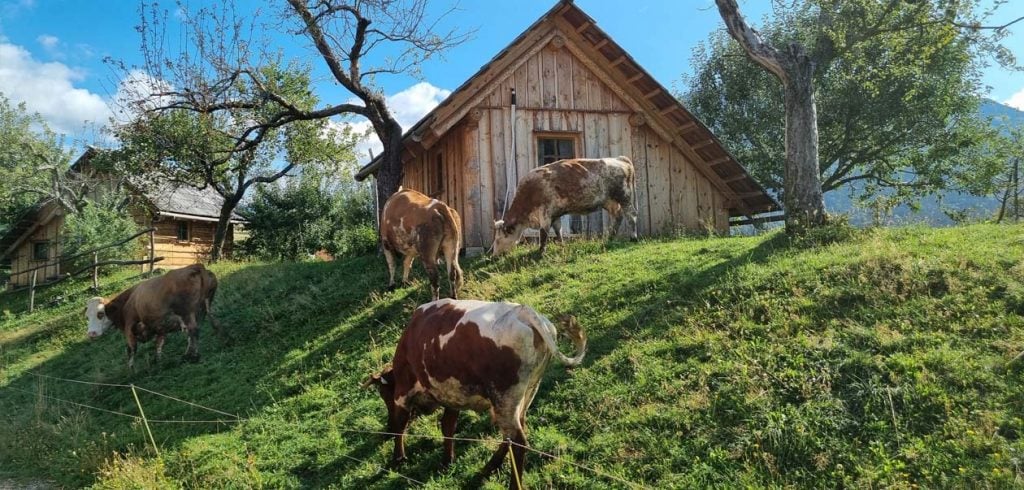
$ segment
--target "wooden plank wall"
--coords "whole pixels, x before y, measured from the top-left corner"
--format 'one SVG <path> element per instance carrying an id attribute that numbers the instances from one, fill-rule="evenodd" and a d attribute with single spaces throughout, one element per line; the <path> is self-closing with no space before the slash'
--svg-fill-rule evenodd
<path id="1" fill-rule="evenodd" d="M 666 142 L 648 127 L 631 125 L 630 117 L 635 111 L 567 50 L 550 45 L 518 64 L 508 76 L 493 83 L 480 105 L 480 120 L 458 125 L 426 151 L 407 164 L 403 185 L 430 194 L 433 189 L 437 153 L 444 155 L 445 189 L 434 196 L 453 206 L 462 216 L 465 247 L 487 247 L 493 239 L 492 222 L 501 218 L 506 198 L 506 181 L 516 182 L 537 164 L 536 132 L 563 132 L 577 141 L 577 156 L 591 158 L 627 155 L 634 161 L 637 173 L 638 229 L 644 235 L 672 233 L 686 229 L 728 231 L 728 217 L 722 196 L 678 149 Z M 610 220 L 604 210 L 585 217 L 584 232 L 599 235 L 609 227 Z M 510 94 L 513 87 L 517 94 L 517 110 L 513 123 Z M 514 152 L 510 151 L 513 132 L 516 140 Z"/>
<path id="2" fill-rule="evenodd" d="M 16 249 L 11 258 L 11 275 L 10 285 L 14 287 L 28 286 L 31 282 L 32 272 L 18 274 L 31 268 L 40 266 L 49 261 L 55 260 L 61 254 L 60 230 L 63 226 L 64 215 L 54 216 L 48 223 L 39 227 Z M 44 241 L 50 241 L 49 258 L 45 261 L 32 260 L 33 242 Z M 37 282 L 42 283 L 47 279 L 60 275 L 60 269 L 58 265 L 53 265 L 38 270 Z M 47 207 L 41 211 L 48 211 Z"/>
<path id="3" fill-rule="evenodd" d="M 162 219 L 152 224 L 156 230 L 154 234 L 154 255 L 165 259 L 155 265 L 160 268 L 177 268 L 208 260 L 210 250 L 212 246 L 216 223 L 199 221 L 188 221 L 190 228 L 190 241 L 178 241 L 177 234 L 179 220 L 169 219 Z"/>

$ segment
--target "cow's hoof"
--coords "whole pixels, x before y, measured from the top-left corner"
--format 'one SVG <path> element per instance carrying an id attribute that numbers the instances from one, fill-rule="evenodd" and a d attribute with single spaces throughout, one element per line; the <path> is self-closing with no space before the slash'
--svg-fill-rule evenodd
<path id="1" fill-rule="evenodd" d="M 201 360 L 199 354 L 186 354 L 183 358 L 184 358 L 184 360 L 190 363 L 197 363 Z"/>
<path id="2" fill-rule="evenodd" d="M 386 292 L 392 292 L 396 290 L 396 286 L 394 285 L 388 285 L 385 289 Z"/>
<path id="3" fill-rule="evenodd" d="M 636 243 L 639 242 L 639 238 L 635 236 L 634 236 L 630 238 L 630 242 Z"/>

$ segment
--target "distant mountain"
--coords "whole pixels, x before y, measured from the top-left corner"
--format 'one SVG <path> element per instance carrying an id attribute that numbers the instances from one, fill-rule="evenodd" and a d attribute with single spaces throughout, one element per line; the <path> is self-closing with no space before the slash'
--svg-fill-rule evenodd
<path id="1" fill-rule="evenodd" d="M 990 99 L 984 99 L 979 110 L 982 116 L 993 118 L 993 124 L 999 126 L 1005 125 L 1014 126 L 1024 125 L 1024 111 L 1005 105 Z"/>
<path id="2" fill-rule="evenodd" d="M 908 206 L 899 206 L 887 221 L 891 224 L 924 223 L 940 226 L 953 224 L 952 220 L 942 211 L 949 210 L 967 211 L 970 217 L 983 218 L 994 215 L 999 204 L 995 197 L 980 197 L 958 192 L 947 192 L 937 196 L 931 196 L 922 200 L 919 210 L 915 212 Z M 857 206 L 851 196 L 851 187 L 828 192 L 825 196 L 826 207 L 830 212 L 849 214 L 854 225 L 872 223 L 871 211 Z M 984 99 L 978 111 L 983 117 L 991 117 L 993 126 L 998 127 L 1024 125 L 1024 111 L 1000 103 L 990 99 Z"/>

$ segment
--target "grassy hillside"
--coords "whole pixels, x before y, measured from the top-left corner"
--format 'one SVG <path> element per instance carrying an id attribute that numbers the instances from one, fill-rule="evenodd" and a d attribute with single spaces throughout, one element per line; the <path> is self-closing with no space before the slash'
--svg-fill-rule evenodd
<path id="1" fill-rule="evenodd" d="M 529 487 L 608 488 L 617 484 L 568 463 L 576 461 L 651 487 L 784 486 L 1006 487 L 1024 479 L 1024 368 L 1006 367 L 1024 345 L 1024 227 L 978 226 L 940 229 L 915 228 L 865 231 L 840 243 L 815 248 L 792 243 L 783 236 L 646 241 L 639 244 L 588 242 L 553 247 L 542 262 L 523 249 L 503 260 L 468 260 L 466 297 L 522 302 L 548 315 L 573 313 L 590 335 L 590 351 L 582 366 L 569 371 L 552 364 L 528 417 L 530 444 L 563 459 L 556 461 L 530 454 L 524 484 Z M 384 260 L 370 257 L 332 263 L 220 265 L 215 268 L 223 283 L 216 308 L 234 340 L 224 341 L 204 331 L 201 364 L 181 363 L 185 340 L 179 335 L 169 339 L 162 366 L 150 362 L 151 343 L 142 347 L 135 374 L 125 368 L 123 339 L 116 333 L 88 343 L 79 310 L 83 293 L 69 286 L 64 304 L 32 315 L 7 314 L 0 327 L 0 477 L 46 477 L 66 486 L 271 487 L 401 488 L 410 483 L 380 468 L 390 455 L 390 440 L 353 431 L 383 430 L 386 409 L 375 393 L 359 387 L 362 380 L 388 360 L 411 309 L 430 298 L 423 282 L 384 294 Z M 128 414 L 138 413 L 129 389 L 69 383 L 32 373 L 114 384 L 131 383 L 244 417 L 233 423 L 153 423 L 152 430 L 163 457 L 158 461 L 147 446 L 144 429 L 137 420 L 53 400 L 57 398 Z M 397 471 L 434 489 L 467 485 L 493 449 L 486 443 L 458 442 L 456 465 L 440 472 L 441 444 L 436 438 L 412 438 L 407 445 L 411 460 Z M 149 419 L 212 420 L 227 417 L 141 391 L 139 396 Z M 486 415 L 462 414 L 459 436 L 494 440 L 497 434 Z M 410 432 L 439 436 L 436 414 L 416 420 Z M 488 480 L 488 486 L 505 486 L 505 473 Z M 107 289 L 111 292 L 133 280 L 125 275 Z M 1 310 L 21 304 L 9 297 Z"/>

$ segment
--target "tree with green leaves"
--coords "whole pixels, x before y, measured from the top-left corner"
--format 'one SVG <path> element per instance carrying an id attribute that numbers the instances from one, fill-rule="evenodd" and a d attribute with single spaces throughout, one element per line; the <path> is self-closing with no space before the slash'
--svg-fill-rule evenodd
<path id="1" fill-rule="evenodd" d="M 787 213 L 787 230 L 796 231 L 825 222 L 823 193 L 857 182 L 863 197 L 873 197 L 885 189 L 886 199 L 906 200 L 944 188 L 954 167 L 967 164 L 962 151 L 979 144 L 984 134 L 976 114 L 981 95 L 980 70 L 990 61 L 1015 68 L 1013 54 L 1000 43 L 1008 27 L 1021 18 L 996 26 L 986 26 L 995 10 L 982 8 L 978 1 L 935 0 L 912 2 L 897 0 L 803 0 L 777 5 L 761 33 L 746 24 L 734 0 L 715 0 L 727 28 L 695 49 L 696 74 L 688 80 L 687 103 L 766 186 L 781 192 Z"/>
<path id="2" fill-rule="evenodd" d="M 366 184 L 354 182 L 351 172 L 304 172 L 300 176 L 283 179 L 276 184 L 259 187 L 244 209 L 248 237 L 237 249 L 246 255 L 273 260 L 303 260 L 321 250 L 335 256 L 350 256 L 373 251 L 377 243 L 372 188 Z"/>
<path id="3" fill-rule="evenodd" d="M 68 210 L 77 210 L 88 188 L 88 183 L 67 173 L 71 153 L 63 147 L 63 141 L 51 130 L 40 116 L 29 112 L 24 103 L 14 104 L 0 93 L 0 174 L 4 175 L 0 182 L 0 234 L 25 211 L 38 202 L 56 200 Z"/>
<path id="4" fill-rule="evenodd" d="M 178 2 L 176 17 L 180 19 L 186 42 L 175 51 L 168 51 L 165 33 L 168 15 L 156 2 L 142 5 L 142 17 L 137 29 L 142 35 L 143 72 L 166 86 L 151 93 L 141 106 L 146 112 L 161 112 L 168 109 L 192 111 L 203 118 L 224 118 L 240 108 L 260 108 L 261 118 L 235 120 L 239 130 L 234 132 L 231 146 L 222 148 L 227 159 L 244 160 L 284 127 L 337 117 L 364 117 L 384 145 L 376 178 L 379 202 L 383 202 L 398 189 L 404 173 L 402 162 L 402 129 L 391 109 L 378 79 L 391 75 L 418 75 L 420 64 L 467 40 L 469 34 L 460 34 L 457 28 L 445 28 L 440 21 L 456 7 L 452 6 L 435 17 L 427 10 L 428 0 L 290 0 L 271 4 L 277 11 L 273 22 L 262 23 L 262 11 L 242 12 L 232 0 L 192 11 Z M 262 66 L 280 64 L 281 54 L 262 33 L 276 29 L 311 45 L 310 56 L 322 63 L 332 82 L 346 94 L 341 101 L 326 101 L 310 105 L 268 77 Z M 234 90 L 239 84 L 253 90 Z M 133 70 L 122 66 L 126 75 Z"/>
<path id="5" fill-rule="evenodd" d="M 189 102 L 171 100 L 157 110 L 146 110 L 152 99 L 139 96 L 130 98 L 138 105 L 131 113 L 135 115 L 126 122 L 115 125 L 114 133 L 121 142 L 121 148 L 113 153 L 126 173 L 144 176 L 132 184 L 143 189 L 148 185 L 189 185 L 201 188 L 212 188 L 223 198 L 210 259 L 216 262 L 220 257 L 231 216 L 253 186 L 274 182 L 299 168 L 333 168 L 355 161 L 353 151 L 357 138 L 344 126 L 330 125 L 327 119 L 301 120 L 282 127 L 267 127 L 259 132 L 260 144 L 246 146 L 245 151 L 239 151 L 238 144 L 250 137 L 252 125 L 260 125 L 277 116 L 278 102 L 262 95 L 270 91 L 287 98 L 290 105 L 307 111 L 318 103 L 312 92 L 308 71 L 295 64 L 282 68 L 275 64 L 259 67 L 258 83 L 247 77 L 241 77 L 221 86 L 206 89 L 251 102 L 243 104 L 227 104 L 220 111 L 194 111 Z M 151 85 L 140 90 L 154 90 Z M 193 97 L 205 97 L 197 93 Z"/>

